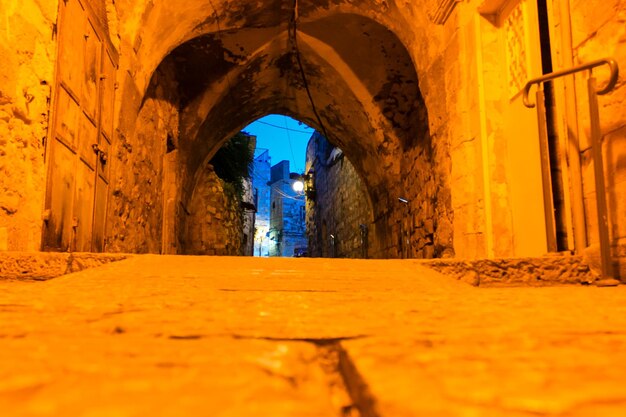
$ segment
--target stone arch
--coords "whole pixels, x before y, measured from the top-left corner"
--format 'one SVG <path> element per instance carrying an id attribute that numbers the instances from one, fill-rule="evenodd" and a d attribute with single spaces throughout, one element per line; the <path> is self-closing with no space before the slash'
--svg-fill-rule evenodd
<path id="1" fill-rule="evenodd" d="M 247 28 L 279 33 L 285 30 L 293 13 L 292 3 L 281 0 L 266 0 L 262 1 L 248 0 L 231 1 L 227 0 L 190 0 L 182 7 L 175 3 L 164 0 L 142 0 L 125 6 L 126 11 L 125 24 L 135 56 L 134 63 L 129 66 L 136 75 L 138 92 L 143 93 L 147 87 L 152 74 L 163 60 L 177 47 L 194 38 L 211 33 L 235 31 Z M 337 14 L 349 14 L 358 15 L 376 22 L 396 34 L 405 46 L 414 41 L 414 31 L 408 29 L 410 20 L 424 26 L 427 19 L 423 11 L 410 4 L 403 4 L 401 8 L 393 1 L 383 2 L 364 0 L 341 0 L 331 1 L 306 0 L 298 2 L 298 18 L 304 24 Z"/>
<path id="2" fill-rule="evenodd" d="M 420 159 L 425 170 L 430 162 L 430 137 L 427 111 L 420 90 L 415 48 L 409 50 L 405 46 L 416 33 L 401 29 L 407 13 L 385 3 L 340 1 L 315 5 L 311 2 L 301 2 L 298 38 L 301 59 L 322 123 L 315 116 L 302 83 L 293 52 L 293 40 L 287 33 L 290 10 L 281 1 L 267 14 L 268 4 L 241 0 L 224 9 L 217 0 L 209 7 L 200 8 L 200 2 L 193 1 L 183 10 L 171 10 L 162 2 L 158 2 L 140 18 L 146 23 L 136 37 L 134 61 L 122 81 L 124 98 L 120 107 L 120 133 L 133 137 L 136 129 L 134 115 L 143 101 L 145 86 L 157 64 L 176 67 L 180 104 L 180 154 L 179 163 L 182 205 L 192 194 L 196 173 L 218 148 L 239 129 L 264 114 L 277 113 L 291 116 L 317 128 L 330 126 L 329 139 L 343 150 L 355 166 L 367 186 L 371 200 L 378 203 L 375 217 L 382 230 L 394 215 L 393 201 L 401 195 L 405 197 L 406 173 L 413 169 L 405 155 Z M 392 246 L 393 238 L 383 237 L 381 247 Z M 373 65 L 362 65 L 367 57 Z"/>

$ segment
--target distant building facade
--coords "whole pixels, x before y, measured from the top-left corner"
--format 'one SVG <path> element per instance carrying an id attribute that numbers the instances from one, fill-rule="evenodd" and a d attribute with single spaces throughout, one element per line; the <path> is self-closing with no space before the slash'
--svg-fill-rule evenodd
<path id="1" fill-rule="evenodd" d="M 290 173 L 289 161 L 283 160 L 271 168 L 271 177 L 270 181 L 271 195 L 270 220 L 269 239 L 270 239 L 269 250 L 270 256 L 292 257 L 306 253 L 307 247 L 307 241 L 305 224 L 306 212 L 304 196 L 297 193 L 292 189 L 298 175 Z"/>
<path id="2" fill-rule="evenodd" d="M 374 253 L 370 245 L 369 232 L 374 228 L 372 207 L 366 188 L 354 167 L 341 150 L 330 143 L 319 132 L 315 132 L 308 143 L 306 158 L 306 171 L 310 178 L 308 185 L 314 189 L 314 193 L 308 193 L 306 212 L 307 213 L 306 226 L 308 238 L 308 254 L 312 257 L 369 258 Z"/>
<path id="3" fill-rule="evenodd" d="M 253 191 L 255 197 L 256 213 L 254 237 L 254 256 L 269 256 L 270 252 L 269 236 L 270 226 L 270 201 L 271 195 L 270 190 L 271 168 L 271 158 L 267 149 L 257 149 L 251 174 Z"/>

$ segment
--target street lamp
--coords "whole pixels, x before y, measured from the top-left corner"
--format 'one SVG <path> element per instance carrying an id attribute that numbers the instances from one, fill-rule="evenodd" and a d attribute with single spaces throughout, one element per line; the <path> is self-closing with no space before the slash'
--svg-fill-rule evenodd
<path id="1" fill-rule="evenodd" d="M 304 182 L 300 179 L 298 179 L 292 183 L 292 188 L 296 193 L 301 194 L 303 193 L 304 189 Z"/>
<path id="2" fill-rule="evenodd" d="M 306 174 L 302 174 L 298 176 L 292 184 L 292 189 L 299 195 L 306 195 L 307 198 L 312 200 L 315 199 L 314 171 L 311 167 Z"/>

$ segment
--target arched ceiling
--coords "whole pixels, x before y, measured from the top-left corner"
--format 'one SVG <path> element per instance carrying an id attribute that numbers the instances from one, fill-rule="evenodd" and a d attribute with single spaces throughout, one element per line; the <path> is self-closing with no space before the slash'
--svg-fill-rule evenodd
<path id="1" fill-rule="evenodd" d="M 299 20 L 303 25 L 338 13 L 361 15 L 379 23 L 394 32 L 405 45 L 414 43 L 417 51 L 423 46 L 415 42 L 416 32 L 427 25 L 423 5 L 401 0 L 202 0 L 188 0 L 184 2 L 176 2 L 165 0 L 116 0 L 115 7 L 119 15 L 119 31 L 123 39 L 127 40 L 135 55 L 134 60 L 128 54 L 124 57 L 131 61 L 126 63 L 134 77 L 140 92 L 145 92 L 151 76 L 158 65 L 173 49 L 189 40 L 205 34 L 243 29 L 272 29 L 279 32 L 286 28 L 293 14 L 294 7 L 297 7 Z"/>
<path id="2" fill-rule="evenodd" d="M 385 19 L 394 14 L 395 2 L 377 1 L 300 1 L 298 5 L 297 36 L 293 30 L 293 2 L 276 0 L 256 1 L 214 1 L 190 1 L 178 9 L 168 8 L 160 2 L 142 16 L 145 23 L 134 48 L 139 59 L 134 67 L 138 91 L 142 89 L 140 72 L 148 78 L 161 58 L 176 68 L 181 100 L 181 128 L 180 149 L 187 160 L 186 189 L 190 188 L 195 171 L 233 134 L 257 118 L 270 113 L 287 114 L 328 133 L 329 140 L 341 147 L 360 173 L 370 191 L 384 189 L 386 183 L 399 177 L 402 152 L 427 137 L 428 124 L 414 63 L 401 38 L 385 24 Z M 402 23 L 398 17 L 395 26 Z"/>

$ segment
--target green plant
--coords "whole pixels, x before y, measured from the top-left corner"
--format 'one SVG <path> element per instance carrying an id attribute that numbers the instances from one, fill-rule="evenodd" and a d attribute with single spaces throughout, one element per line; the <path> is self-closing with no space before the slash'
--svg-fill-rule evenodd
<path id="1" fill-rule="evenodd" d="M 250 136 L 244 132 L 240 132 L 223 145 L 210 162 L 213 166 L 217 176 L 227 183 L 231 184 L 234 188 L 239 201 L 242 201 L 244 189 L 243 183 L 244 179 L 250 177 L 250 167 L 253 161 L 254 155 L 254 149 L 252 148 Z"/>

